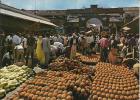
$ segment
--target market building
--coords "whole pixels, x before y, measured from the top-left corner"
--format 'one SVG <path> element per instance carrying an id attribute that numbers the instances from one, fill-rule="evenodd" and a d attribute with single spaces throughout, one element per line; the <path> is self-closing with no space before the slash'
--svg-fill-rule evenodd
<path id="1" fill-rule="evenodd" d="M 13 7 L 2 4 L 0 0 L 0 100 L 139 100 L 139 87 L 140 89 L 139 80 L 139 71 L 140 67 L 139 58 L 140 43 L 139 32 L 139 17 L 137 8 L 118 8 L 117 3 L 122 6 L 122 5 L 127 3 L 111 1 L 106 3 L 106 0 L 102 0 L 106 7 L 107 5 L 114 3 L 116 8 L 102 8 L 92 4 L 90 8 L 76 9 L 71 8 L 81 8 L 72 5 L 71 0 L 65 4 L 71 4 L 70 10 L 66 5 L 66 10 L 59 10 L 65 2 L 67 0 L 39 0 L 38 5 L 39 9 L 44 9 L 44 10 L 27 10 L 21 9 L 21 2 L 14 0 L 10 2 L 15 1 L 16 5 Z M 33 9 L 34 3 L 37 7 L 37 2 L 25 0 L 23 1 L 25 3 L 23 8 L 28 9 L 27 5 Z M 63 4 L 56 7 L 57 3 Z M 55 9 L 57 10 L 45 10 L 47 9 Z M 81 0 L 80 0 L 79 5 L 81 6 Z M 75 0 L 73 0 L 73 4 L 75 4 Z M 128 4 L 131 0 L 127 0 Z M 136 5 L 136 2 L 131 6 Z M 128 7 L 129 5 L 123 5 Z M 51 6 L 52 7 L 46 8 L 46 7 Z M 45 5 L 45 8 L 41 7 Z M 50 1 L 52 2 L 49 6 Z M 86 5 L 84 1 L 82 2 Z"/>
<path id="2" fill-rule="evenodd" d="M 117 23 L 118 22 L 122 23 L 123 21 L 123 16 L 124 12 L 123 8 L 98 8 L 98 6 L 96 5 L 91 5 L 91 7 L 90 8 L 76 9 L 59 10 L 22 10 L 24 11 L 36 14 L 37 15 L 47 18 L 48 18 L 53 22 L 59 26 L 64 28 L 67 32 L 67 30 L 72 30 L 69 28 L 73 28 L 75 29 L 79 32 L 80 31 L 84 31 L 85 27 L 88 27 L 88 23 L 92 24 L 92 21 L 97 21 L 99 22 L 100 20 L 100 24 L 105 25 L 103 26 L 107 26 L 103 28 L 108 28 L 110 22 L 111 24 L 114 19 L 116 20 L 117 18 Z"/>

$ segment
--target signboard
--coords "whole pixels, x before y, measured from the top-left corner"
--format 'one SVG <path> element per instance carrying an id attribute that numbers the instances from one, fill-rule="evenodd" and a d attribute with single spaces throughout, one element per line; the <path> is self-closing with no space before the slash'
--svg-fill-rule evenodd
<path id="1" fill-rule="evenodd" d="M 120 19 L 115 17 L 112 17 L 108 20 L 111 22 L 120 22 Z"/>
<path id="2" fill-rule="evenodd" d="M 68 15 L 67 18 L 67 22 L 79 22 L 79 17 L 77 16 Z"/>

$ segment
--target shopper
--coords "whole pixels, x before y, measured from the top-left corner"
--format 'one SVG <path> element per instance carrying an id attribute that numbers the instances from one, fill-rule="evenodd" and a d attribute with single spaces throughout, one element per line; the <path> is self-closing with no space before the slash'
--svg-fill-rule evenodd
<path id="1" fill-rule="evenodd" d="M 6 37 L 6 41 L 8 44 L 12 44 L 12 34 L 8 34 Z"/>
<path id="2" fill-rule="evenodd" d="M 40 65 L 44 65 L 45 63 L 45 57 L 42 45 L 42 36 L 39 36 L 38 40 L 37 41 L 36 54 L 36 56 L 40 64 Z"/>
<path id="3" fill-rule="evenodd" d="M 123 46 L 126 41 L 127 43 L 127 40 L 124 34 L 122 34 L 120 38 L 120 47 L 122 47 Z"/>
<path id="4" fill-rule="evenodd" d="M 116 41 L 114 34 L 110 40 L 111 45 L 109 46 L 111 46 L 110 49 L 113 48 L 118 48 L 118 44 L 117 39 Z"/>
<path id="5" fill-rule="evenodd" d="M 128 49 L 127 43 L 124 43 L 123 47 L 122 48 L 120 53 L 121 57 L 126 58 L 127 52 L 127 47 Z"/>
<path id="6" fill-rule="evenodd" d="M 15 62 L 24 62 L 24 49 L 22 45 L 23 44 L 20 44 L 15 46 L 16 54 Z"/>
<path id="7" fill-rule="evenodd" d="M 12 39 L 13 43 L 15 46 L 20 44 L 21 42 L 21 36 L 20 38 L 19 33 L 15 33 L 17 34 L 14 34 Z"/>
<path id="8" fill-rule="evenodd" d="M 2 58 L 2 67 L 7 66 L 12 64 L 13 57 L 12 56 L 12 50 L 8 50 L 4 55 Z"/>
<path id="9" fill-rule="evenodd" d="M 99 44 L 100 36 L 98 33 L 95 38 L 95 51 L 99 53 L 100 52 L 100 48 Z"/>
<path id="10" fill-rule="evenodd" d="M 70 49 L 71 47 L 70 55 L 70 59 L 74 59 L 76 55 L 76 52 L 77 48 L 76 47 L 78 46 L 76 46 L 78 42 L 77 37 L 75 32 L 74 34 L 73 32 L 72 37 L 70 41 Z"/>
<path id="11" fill-rule="evenodd" d="M 14 33 L 12 40 L 13 38 L 12 42 L 13 40 L 14 53 L 14 58 L 15 62 L 19 61 L 19 56 L 16 54 L 21 54 L 19 53 L 20 51 L 19 49 L 21 48 L 18 48 L 19 46 L 22 47 L 20 46 L 22 42 L 21 35 L 19 32 L 15 34 Z M 19 51 L 19 52 L 18 52 L 18 51 Z"/>
<path id="12" fill-rule="evenodd" d="M 35 38 L 34 38 L 32 33 L 30 34 L 28 34 L 27 41 L 27 50 L 26 54 L 27 52 L 26 59 L 26 65 L 28 65 L 29 56 L 31 56 L 31 67 L 33 67 L 33 63 L 34 63 L 33 61 L 34 57 L 34 51 L 36 43 Z"/>
<path id="13" fill-rule="evenodd" d="M 24 35 L 23 42 L 22 40 L 24 51 L 24 58 L 26 58 L 27 54 L 27 35 Z"/>
<path id="14" fill-rule="evenodd" d="M 99 42 L 101 49 L 100 56 L 101 54 L 100 59 L 101 57 L 101 61 L 106 62 L 107 62 L 108 56 L 108 52 L 109 42 L 108 37 L 106 32 L 102 32 L 102 37 L 99 41 Z"/>
<path id="15" fill-rule="evenodd" d="M 63 43 L 63 39 L 61 35 L 57 35 L 57 42 Z"/>
<path id="16" fill-rule="evenodd" d="M 13 52 L 14 50 L 14 49 L 12 45 L 13 44 L 12 41 L 12 34 L 8 34 L 6 38 L 6 42 L 5 40 L 7 47 L 6 49 L 9 50 L 10 48 Z"/>
<path id="17" fill-rule="evenodd" d="M 130 50 L 132 51 L 136 45 L 136 39 L 134 35 L 130 35 L 130 38 L 128 42 L 129 44 Z"/>
<path id="18" fill-rule="evenodd" d="M 51 60 L 52 60 L 56 58 L 57 48 L 57 47 L 52 44 L 54 44 L 53 40 L 50 40 L 50 45 L 51 43 L 50 47 L 51 49 L 50 56 L 51 54 L 50 59 Z"/>
<path id="19" fill-rule="evenodd" d="M 65 36 L 63 36 L 63 42 L 64 46 L 67 46 L 67 41 L 68 43 L 67 38 L 66 36 Z"/>
<path id="20" fill-rule="evenodd" d="M 85 36 L 83 36 L 81 37 L 81 41 L 80 45 L 81 45 L 80 49 L 82 53 L 82 54 L 86 55 L 86 50 L 88 49 L 87 42 Z"/>
<path id="21" fill-rule="evenodd" d="M 57 47 L 58 53 L 57 51 L 57 56 L 61 55 L 62 54 L 64 49 L 64 45 L 62 43 L 58 42 L 54 42 L 54 44 L 53 45 Z"/>
<path id="22" fill-rule="evenodd" d="M 88 54 L 91 54 L 92 48 L 93 47 L 92 44 L 94 43 L 94 39 L 93 35 L 89 34 L 86 38 L 88 48 L 87 51 Z"/>
<path id="23" fill-rule="evenodd" d="M 0 32 L 0 63 L 2 60 L 2 58 L 6 51 L 5 42 L 5 35 L 3 31 L 1 34 Z"/>
<path id="24" fill-rule="evenodd" d="M 50 54 L 51 50 L 50 43 L 49 36 L 50 35 L 46 34 L 43 39 L 42 41 L 43 43 L 43 49 L 45 56 L 45 65 L 48 66 L 50 59 Z"/>

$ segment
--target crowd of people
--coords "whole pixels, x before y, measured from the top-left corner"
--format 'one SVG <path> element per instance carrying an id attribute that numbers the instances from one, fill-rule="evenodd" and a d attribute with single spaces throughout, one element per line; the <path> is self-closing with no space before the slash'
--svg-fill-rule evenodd
<path id="1" fill-rule="evenodd" d="M 108 32 L 103 31 L 103 32 L 97 34 L 93 31 L 90 33 L 83 33 L 77 34 L 79 33 L 74 32 L 70 34 L 60 35 L 59 34 L 51 36 L 48 34 L 32 34 L 34 33 L 23 34 L 18 32 L 14 34 L 1 34 L 0 39 L 1 53 L 2 61 L 2 65 L 0 66 L 4 66 L 12 64 L 16 62 L 20 62 L 21 61 L 26 63 L 26 65 L 29 65 L 29 62 L 31 67 L 33 67 L 37 64 L 39 64 L 43 68 L 47 66 L 53 58 L 54 59 L 61 55 L 68 57 L 71 59 L 74 59 L 76 55 L 76 52 L 80 52 L 84 55 L 89 55 L 93 54 L 100 53 L 100 60 L 104 62 L 109 62 L 113 64 L 116 64 L 120 62 L 125 58 L 128 56 L 127 53 L 133 51 L 133 49 L 138 49 L 139 45 L 139 36 L 137 35 L 121 33 L 120 34 L 119 36 L 114 35 L 116 34 L 111 34 Z"/>

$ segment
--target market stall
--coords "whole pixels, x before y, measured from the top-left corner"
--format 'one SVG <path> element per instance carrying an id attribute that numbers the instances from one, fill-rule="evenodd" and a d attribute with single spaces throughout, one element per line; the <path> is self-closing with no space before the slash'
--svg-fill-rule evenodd
<path id="1" fill-rule="evenodd" d="M 58 100 L 137 100 L 138 98 L 139 88 L 138 81 L 135 75 L 134 71 L 122 65 L 113 65 L 109 63 L 104 63 L 99 61 L 99 55 L 96 55 L 88 57 L 81 54 L 77 53 L 77 58 L 72 60 L 64 57 L 59 57 L 51 63 L 50 64 L 47 69 L 43 70 L 35 75 L 34 77 L 30 78 L 28 77 L 33 73 L 28 67 L 22 66 L 24 67 L 18 67 L 14 65 L 6 69 L 14 72 L 8 73 L 8 77 L 9 75 L 10 79 L 17 76 L 19 77 L 15 78 L 14 79 L 13 84 L 15 83 L 12 88 L 13 89 L 20 85 L 20 87 L 10 94 L 5 97 L 4 100 Z M 2 87 L 4 89 L 1 89 L 1 94 L 5 95 L 7 90 L 8 89 L 6 89 Z M 87 63 L 92 63 L 94 63 L 92 62 L 97 62 L 93 65 Z M 15 73 L 13 77 L 11 76 L 9 74 L 13 75 L 12 74 Z M 20 83 L 24 83 L 21 86 Z M 3 85 L 1 86 L 6 86 L 7 85 Z M 2 77 L 6 76 L 7 74 Z M 10 69 L 13 68 L 15 69 Z M 31 74 L 26 74 L 29 73 Z"/>

